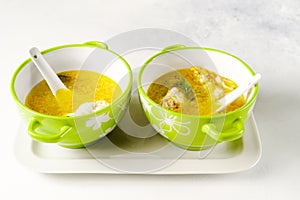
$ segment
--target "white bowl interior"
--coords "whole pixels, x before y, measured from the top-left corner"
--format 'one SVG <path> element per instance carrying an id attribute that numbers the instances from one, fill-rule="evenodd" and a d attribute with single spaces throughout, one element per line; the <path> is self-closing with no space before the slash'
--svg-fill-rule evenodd
<path id="1" fill-rule="evenodd" d="M 239 60 L 227 54 L 220 52 L 211 50 L 191 49 L 186 49 L 182 50 L 179 50 L 162 54 L 152 60 L 145 68 L 141 77 L 141 82 L 143 90 L 146 92 L 150 84 L 156 79 L 160 76 L 170 71 L 182 68 L 189 68 L 192 66 L 201 66 L 213 71 L 222 76 L 229 78 L 234 81 L 239 85 L 244 85 L 253 76 L 247 67 Z M 254 90 L 248 96 L 247 100 L 251 100 L 252 95 L 254 95 Z"/>
<path id="2" fill-rule="evenodd" d="M 56 73 L 65 71 L 74 70 L 88 70 L 100 73 L 105 75 L 109 77 L 119 84 L 123 92 L 129 87 L 130 81 L 130 73 L 126 66 L 124 62 L 118 58 L 115 54 L 109 51 L 100 48 L 84 47 L 67 47 L 60 49 L 56 50 L 43 54 L 45 58 Z M 24 103 L 27 95 L 34 86 L 43 79 L 40 73 L 33 63 L 29 62 L 21 69 L 17 75 L 15 80 L 14 87 L 17 96 L 20 102 Z"/>

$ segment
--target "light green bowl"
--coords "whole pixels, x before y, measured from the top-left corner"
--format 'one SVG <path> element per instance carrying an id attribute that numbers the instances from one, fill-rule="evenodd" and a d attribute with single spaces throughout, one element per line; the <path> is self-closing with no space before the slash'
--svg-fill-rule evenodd
<path id="1" fill-rule="evenodd" d="M 183 148 L 190 150 L 200 150 L 210 148 L 221 142 L 237 140 L 242 137 L 245 131 L 244 124 L 248 118 L 254 106 L 258 91 L 258 84 L 254 87 L 247 98 L 246 104 L 240 108 L 234 111 L 228 113 L 211 116 L 200 116 L 188 115 L 175 112 L 163 108 L 148 97 L 146 93 L 149 85 L 160 76 L 175 69 L 184 68 L 189 68 L 192 66 L 202 66 L 214 71 L 221 75 L 231 79 L 240 85 L 246 82 L 254 73 L 252 69 L 244 62 L 240 59 L 228 53 L 216 49 L 195 47 L 186 47 L 182 45 L 174 45 L 166 48 L 149 59 L 145 63 L 140 70 L 137 81 L 140 100 L 146 115 L 153 128 L 166 138 L 175 144 Z"/>
<path id="2" fill-rule="evenodd" d="M 112 131 L 122 117 L 128 105 L 130 99 L 132 83 L 132 75 L 131 70 L 127 62 L 120 56 L 107 48 L 107 45 L 100 42 L 93 41 L 82 44 L 74 44 L 55 47 L 41 52 L 56 72 L 81 69 L 93 71 L 106 75 L 118 83 L 122 90 L 122 94 L 109 106 L 90 114 L 71 117 L 67 117 L 51 116 L 39 113 L 30 109 L 24 105 L 26 97 L 30 91 L 37 83 L 43 79 L 34 64 L 28 59 L 20 65 L 14 74 L 11 83 L 11 92 L 14 99 L 18 106 L 21 115 L 28 124 L 28 132 L 31 137 L 39 142 L 56 143 L 64 147 L 71 148 L 80 148 L 93 143 Z"/>

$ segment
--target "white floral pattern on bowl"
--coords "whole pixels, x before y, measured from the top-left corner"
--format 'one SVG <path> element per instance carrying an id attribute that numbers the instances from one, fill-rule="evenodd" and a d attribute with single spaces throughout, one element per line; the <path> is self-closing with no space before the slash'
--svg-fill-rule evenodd
<path id="1" fill-rule="evenodd" d="M 106 112 L 108 113 L 104 113 L 98 116 L 93 117 L 86 121 L 86 127 L 92 127 L 93 130 L 96 130 L 100 128 L 103 122 L 107 122 L 113 119 L 110 117 L 110 113 L 112 112 Z"/>
<path id="2" fill-rule="evenodd" d="M 174 131 L 179 134 L 183 136 L 185 136 L 189 135 L 191 131 L 189 126 L 190 122 L 191 121 L 184 121 L 180 120 L 177 116 L 171 115 L 161 110 L 156 110 L 154 113 L 153 108 L 155 106 L 151 106 L 143 97 L 140 98 L 145 111 L 146 111 L 159 123 L 155 123 L 151 122 L 152 125 L 154 129 L 163 135 L 167 137 L 166 132 L 170 132 Z"/>

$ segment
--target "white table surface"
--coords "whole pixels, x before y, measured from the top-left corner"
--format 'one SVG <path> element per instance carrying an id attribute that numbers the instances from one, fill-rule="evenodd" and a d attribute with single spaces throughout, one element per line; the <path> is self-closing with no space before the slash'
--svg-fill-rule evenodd
<path id="1" fill-rule="evenodd" d="M 213 1 L 209 0 L 163 1 L 159 0 L 103 1 L 85 0 L 77 3 L 71 0 L 53 1 L 33 1 L 0 0 L 0 101 L 1 125 L 0 156 L 0 199 L 85 199 L 104 199 L 108 198 L 119 199 L 152 199 L 156 198 L 189 199 L 195 198 L 216 199 L 300 199 L 300 134 L 298 129 L 300 93 L 300 0 L 243 0 Z M 263 154 L 259 163 L 249 171 L 227 175 L 152 176 L 130 175 L 46 175 L 37 173 L 18 163 L 15 159 L 13 150 L 14 142 L 20 120 L 15 104 L 10 94 L 10 80 L 14 71 L 22 61 L 28 57 L 28 49 L 33 46 L 43 49 L 62 44 L 79 43 L 91 40 L 104 40 L 122 32 L 145 27 L 165 28 L 178 31 L 190 37 L 201 45 L 224 50 L 236 55 L 246 61 L 252 68 L 263 75 L 257 103 L 254 111 L 262 139 Z"/>

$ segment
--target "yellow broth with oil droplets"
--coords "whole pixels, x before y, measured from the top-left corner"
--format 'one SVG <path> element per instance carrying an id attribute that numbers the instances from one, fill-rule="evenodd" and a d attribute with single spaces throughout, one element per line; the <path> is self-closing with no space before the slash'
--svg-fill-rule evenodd
<path id="1" fill-rule="evenodd" d="M 58 73 L 58 76 L 69 90 L 64 90 L 62 89 L 57 91 L 56 96 L 53 95 L 50 89 L 45 80 L 43 80 L 33 87 L 29 93 L 26 98 L 25 105 L 31 109 L 36 111 L 40 113 L 55 116 L 65 116 L 76 111 L 79 106 L 84 103 L 89 102 L 93 102 L 104 101 L 111 105 L 113 100 L 120 96 L 122 92 L 118 84 L 110 78 L 104 75 L 94 72 L 86 70 L 73 70 Z"/>
<path id="2" fill-rule="evenodd" d="M 194 67 L 174 70 L 159 77 L 151 83 L 147 91 L 147 95 L 155 102 L 165 108 L 170 110 L 184 114 L 194 115 L 209 116 L 213 114 L 215 109 L 217 106 L 217 101 L 238 87 L 238 85 L 233 81 L 225 77 L 219 75 L 202 67 L 196 66 L 192 66 Z M 244 96 L 240 96 L 240 97 L 226 107 L 226 109 L 222 112 L 229 112 L 241 107 L 246 103 Z"/>

